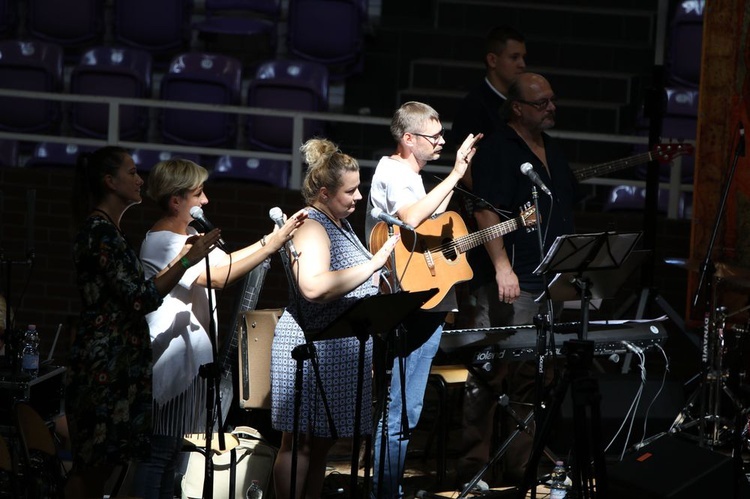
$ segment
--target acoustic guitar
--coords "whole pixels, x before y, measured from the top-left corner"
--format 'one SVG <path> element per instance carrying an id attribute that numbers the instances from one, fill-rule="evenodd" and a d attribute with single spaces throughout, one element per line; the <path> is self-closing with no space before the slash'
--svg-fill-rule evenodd
<path id="1" fill-rule="evenodd" d="M 527 205 L 521 211 L 518 217 L 469 234 L 462 217 L 457 213 L 449 211 L 428 219 L 418 226 L 415 232 L 394 227 L 394 231 L 401 236 L 394 249 L 395 273 L 401 284 L 401 289 L 408 291 L 421 291 L 437 288 L 438 292 L 420 308 L 427 310 L 434 308 L 445 296 L 453 285 L 472 279 L 473 272 L 467 260 L 466 253 L 470 249 L 523 227 L 533 230 L 536 220 L 535 207 Z M 372 253 L 377 252 L 388 239 L 388 225 L 381 221 L 376 224 L 370 235 L 369 246 Z M 391 260 L 386 266 L 393 272 Z"/>

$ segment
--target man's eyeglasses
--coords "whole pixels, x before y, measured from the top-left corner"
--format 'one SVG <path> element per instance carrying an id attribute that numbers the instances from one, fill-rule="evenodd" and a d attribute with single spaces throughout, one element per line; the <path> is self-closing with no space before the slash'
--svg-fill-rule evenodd
<path id="1" fill-rule="evenodd" d="M 443 137 L 445 133 L 445 129 L 443 128 L 442 127 L 441 131 L 433 135 L 429 135 L 425 134 L 417 133 L 412 132 L 412 135 L 414 135 L 422 137 L 429 140 L 433 145 L 437 144 L 441 137 Z"/>
<path id="2" fill-rule="evenodd" d="M 555 104 L 557 103 L 557 97 L 552 96 L 554 97 L 542 99 L 535 101 L 530 101 L 519 99 L 518 98 L 517 102 L 531 106 L 539 110 L 543 110 L 547 109 L 550 103 Z"/>

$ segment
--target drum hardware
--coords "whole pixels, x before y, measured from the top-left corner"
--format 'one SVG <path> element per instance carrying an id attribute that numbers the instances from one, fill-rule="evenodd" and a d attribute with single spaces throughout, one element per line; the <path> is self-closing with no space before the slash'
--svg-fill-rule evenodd
<path id="1" fill-rule="evenodd" d="M 746 307 L 728 314 L 725 307 L 716 307 L 705 325 L 706 331 L 703 348 L 704 369 L 700 376 L 700 384 L 688 400 L 686 404 L 669 429 L 669 433 L 675 433 L 694 428 L 698 428 L 698 435 L 685 435 L 695 439 L 702 445 L 710 447 L 723 446 L 731 443 L 736 427 L 733 419 L 734 415 L 746 413 L 748 411 L 736 393 L 740 380 L 744 380 L 745 373 L 738 374 L 725 367 L 724 358 L 727 351 L 726 341 L 728 332 L 744 334 L 747 329 L 736 326 L 726 327 L 726 319 L 749 308 Z M 731 416 L 725 416 L 722 412 L 725 400 L 730 402 Z"/>

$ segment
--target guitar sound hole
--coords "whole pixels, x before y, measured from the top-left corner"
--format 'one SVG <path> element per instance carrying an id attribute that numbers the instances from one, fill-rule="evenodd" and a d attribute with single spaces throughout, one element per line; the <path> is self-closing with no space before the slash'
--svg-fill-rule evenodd
<path id="1" fill-rule="evenodd" d="M 443 252 L 444 257 L 449 261 L 453 261 L 457 258 L 457 254 L 453 246 L 449 245 Z M 450 241 L 446 241 L 443 243 L 447 244 L 451 242 Z"/>

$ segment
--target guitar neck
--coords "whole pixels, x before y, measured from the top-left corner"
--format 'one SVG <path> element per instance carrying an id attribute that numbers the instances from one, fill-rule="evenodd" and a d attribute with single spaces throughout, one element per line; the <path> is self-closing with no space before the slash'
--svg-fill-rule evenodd
<path id="1" fill-rule="evenodd" d="M 651 161 L 654 157 L 650 151 L 630 157 L 587 167 L 578 168 L 574 172 L 574 176 L 578 181 L 582 181 L 594 177 L 611 173 Z"/>
<path id="2" fill-rule="evenodd" d="M 238 345 L 237 324 L 238 318 L 240 314 L 246 311 L 252 310 L 256 307 L 260 291 L 270 264 L 268 258 L 245 276 L 239 301 L 234 317 L 235 321 L 230 333 L 230 338 L 224 343 L 222 351 L 219 356 L 222 374 L 231 372 L 232 360 L 236 354 Z"/>
<path id="3" fill-rule="evenodd" d="M 454 240 L 456 252 L 464 253 L 473 248 L 493 239 L 497 238 L 516 230 L 523 225 L 523 221 L 520 216 L 510 220 L 497 224 L 467 235 L 455 238 Z"/>

